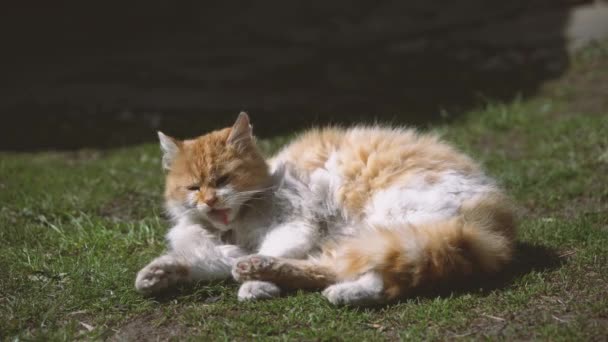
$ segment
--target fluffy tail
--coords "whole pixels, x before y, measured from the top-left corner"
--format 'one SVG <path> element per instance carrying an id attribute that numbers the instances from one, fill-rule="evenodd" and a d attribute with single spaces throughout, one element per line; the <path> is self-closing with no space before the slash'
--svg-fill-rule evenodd
<path id="1" fill-rule="evenodd" d="M 435 283 L 476 273 L 492 273 L 498 271 L 511 260 L 514 245 L 515 227 L 511 206 L 501 195 L 494 195 L 472 203 L 465 203 L 456 217 L 446 220 L 423 225 L 399 227 L 381 227 L 347 241 L 343 241 L 335 248 L 328 248 L 319 263 L 333 270 L 338 281 L 349 280 L 371 271 L 377 272 L 383 277 L 386 299 L 393 299 L 406 294 L 412 289 Z"/>

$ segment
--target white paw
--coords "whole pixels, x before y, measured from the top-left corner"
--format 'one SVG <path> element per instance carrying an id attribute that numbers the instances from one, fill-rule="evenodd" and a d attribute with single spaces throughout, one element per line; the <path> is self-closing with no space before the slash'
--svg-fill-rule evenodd
<path id="1" fill-rule="evenodd" d="M 254 300 L 267 299 L 274 298 L 279 296 L 281 291 L 279 287 L 274 284 L 269 282 L 257 281 L 247 281 L 240 286 L 238 293 L 238 300 L 241 301 Z"/>
<path id="2" fill-rule="evenodd" d="M 237 260 L 232 269 L 232 274 L 235 280 L 240 282 L 257 279 L 262 276 L 263 273 L 268 272 L 275 263 L 275 258 L 269 256 L 257 255 L 251 255 L 249 256 L 243 257 Z"/>
<path id="3" fill-rule="evenodd" d="M 136 289 L 141 293 L 146 294 L 150 294 L 159 292 L 180 281 L 186 281 L 189 277 L 189 267 L 172 256 L 166 255 L 157 258 L 141 270 L 139 272 L 136 278 L 135 285 Z"/>
<path id="4" fill-rule="evenodd" d="M 337 284 L 328 287 L 322 292 L 323 296 L 328 299 L 328 301 L 335 305 L 339 305 L 346 304 L 350 301 L 350 297 L 348 288 L 344 287 L 343 284 Z"/>
<path id="5" fill-rule="evenodd" d="M 380 304 L 384 302 L 383 292 L 381 288 L 374 288 L 363 285 L 359 282 L 347 282 L 333 285 L 326 288 L 323 292 L 323 296 L 327 298 L 329 302 L 335 305 L 349 305 L 360 306 Z"/>

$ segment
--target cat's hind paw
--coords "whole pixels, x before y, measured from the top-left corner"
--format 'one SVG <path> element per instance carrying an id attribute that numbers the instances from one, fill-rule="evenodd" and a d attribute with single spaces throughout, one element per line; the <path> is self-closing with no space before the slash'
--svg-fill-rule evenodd
<path id="1" fill-rule="evenodd" d="M 245 281 L 240 287 L 238 293 L 238 300 L 241 301 L 254 300 L 269 299 L 280 296 L 281 292 L 280 288 L 276 285 L 272 283 L 263 281 Z"/>
<path id="2" fill-rule="evenodd" d="M 384 293 L 384 287 L 383 282 L 380 276 L 374 273 L 368 273 L 353 281 L 349 281 L 332 285 L 326 288 L 323 292 L 323 296 L 329 300 L 332 304 L 337 305 L 365 306 L 382 304 L 385 302 Z"/>
<path id="3" fill-rule="evenodd" d="M 263 279 L 265 274 L 268 274 L 276 263 L 276 258 L 262 255 L 250 255 L 237 260 L 232 269 L 232 274 L 235 280 L 241 282 L 249 280 L 256 280 Z"/>
<path id="4" fill-rule="evenodd" d="M 138 292 L 147 295 L 157 293 L 180 281 L 187 281 L 190 272 L 189 267 L 170 255 L 166 255 L 157 258 L 141 270 L 139 272 L 136 278 L 135 285 Z"/>

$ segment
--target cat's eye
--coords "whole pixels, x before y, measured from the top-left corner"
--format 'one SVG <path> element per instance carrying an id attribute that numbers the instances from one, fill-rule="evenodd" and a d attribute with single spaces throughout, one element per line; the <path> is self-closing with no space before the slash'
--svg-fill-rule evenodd
<path id="1" fill-rule="evenodd" d="M 226 174 L 216 179 L 215 184 L 216 187 L 219 187 L 225 185 L 228 181 L 230 177 L 228 174 Z"/>
<path id="2" fill-rule="evenodd" d="M 187 190 L 192 191 L 199 191 L 200 187 L 199 185 L 191 185 L 187 187 Z"/>

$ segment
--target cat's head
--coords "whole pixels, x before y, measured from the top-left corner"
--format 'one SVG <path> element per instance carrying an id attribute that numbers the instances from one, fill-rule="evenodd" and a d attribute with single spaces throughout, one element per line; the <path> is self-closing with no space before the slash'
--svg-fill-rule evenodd
<path id="1" fill-rule="evenodd" d="M 206 134 L 194 139 L 181 141 L 158 132 L 163 154 L 162 163 L 167 172 L 165 191 L 166 204 L 169 211 L 175 219 L 186 217 L 193 219 L 204 219 L 220 230 L 228 230 L 246 202 L 269 185 L 270 177 L 267 164 L 255 144 L 248 115 L 242 111 L 233 126 Z"/>

